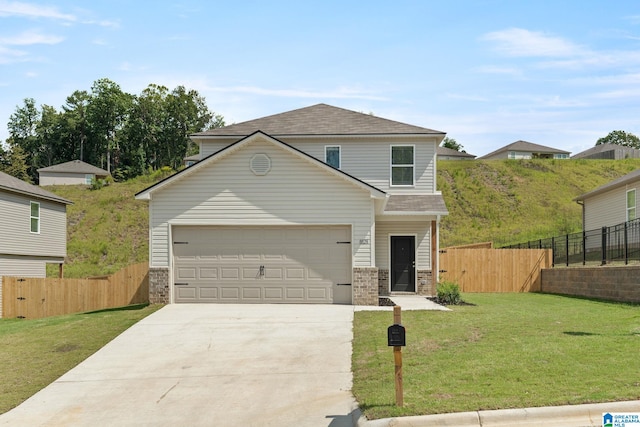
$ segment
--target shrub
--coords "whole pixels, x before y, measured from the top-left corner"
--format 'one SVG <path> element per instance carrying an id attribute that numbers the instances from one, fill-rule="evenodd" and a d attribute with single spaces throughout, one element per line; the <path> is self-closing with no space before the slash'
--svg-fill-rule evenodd
<path id="1" fill-rule="evenodd" d="M 436 291 L 437 297 L 439 301 L 445 304 L 449 304 L 453 305 L 458 304 L 462 302 L 460 292 L 459 286 L 457 284 L 450 282 L 441 282 L 437 284 Z"/>

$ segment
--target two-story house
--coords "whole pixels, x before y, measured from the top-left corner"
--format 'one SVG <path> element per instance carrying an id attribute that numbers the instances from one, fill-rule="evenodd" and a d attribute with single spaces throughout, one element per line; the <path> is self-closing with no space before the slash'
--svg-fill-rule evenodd
<path id="1" fill-rule="evenodd" d="M 436 150 L 445 133 L 322 104 L 308 107 L 203 132 L 190 136 L 200 146 L 200 162 L 136 194 L 136 199 L 149 201 L 150 219 L 150 301 L 155 302 L 339 303 L 377 306 L 379 295 L 402 292 L 430 295 L 434 294 L 438 268 L 438 230 L 441 217 L 448 213 L 441 194 L 436 189 Z"/>
<path id="2" fill-rule="evenodd" d="M 4 173 L 0 172 L 0 234 L 0 317 L 2 317 L 2 276 L 46 277 L 46 264 L 58 264 L 61 268 L 66 255 L 67 230 L 66 225 L 66 208 L 71 202 L 50 192 Z"/>

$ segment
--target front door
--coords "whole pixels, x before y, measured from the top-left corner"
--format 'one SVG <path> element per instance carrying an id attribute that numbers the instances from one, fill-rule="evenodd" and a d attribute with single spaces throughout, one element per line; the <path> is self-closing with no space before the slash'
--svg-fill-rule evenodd
<path id="1" fill-rule="evenodd" d="M 391 292 L 415 292 L 415 236 L 391 236 L 391 251 L 390 286 Z"/>

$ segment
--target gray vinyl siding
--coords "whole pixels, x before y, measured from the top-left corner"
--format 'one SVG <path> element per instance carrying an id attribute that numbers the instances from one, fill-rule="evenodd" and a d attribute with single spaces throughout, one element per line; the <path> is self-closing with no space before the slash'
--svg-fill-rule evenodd
<path id="1" fill-rule="evenodd" d="M 640 205 L 637 198 L 640 197 L 640 181 L 624 186 L 612 189 L 607 192 L 590 197 L 584 200 L 584 211 L 585 215 L 584 222 L 584 229 L 588 231 L 600 228 L 606 226 L 612 226 L 626 222 L 626 194 L 628 190 L 636 189 L 636 217 L 640 217 Z"/>
<path id="2" fill-rule="evenodd" d="M 51 257 L 63 259 L 66 255 L 66 205 L 23 195 L 15 193 L 0 191 L 0 217 L 2 221 L 0 225 L 0 254 Z M 40 234 L 30 233 L 30 205 L 31 201 L 40 203 Z"/>
<path id="3" fill-rule="evenodd" d="M 436 192 L 435 178 L 436 138 L 388 138 L 382 139 L 373 137 L 349 138 L 337 138 L 315 138 L 311 139 L 293 138 L 281 138 L 282 141 L 307 154 L 323 162 L 325 161 L 325 146 L 329 145 L 334 146 L 338 144 L 341 148 L 341 170 L 357 178 L 386 192 L 399 193 L 413 193 L 427 194 Z M 415 145 L 415 185 L 411 187 L 391 187 L 390 182 L 390 165 L 391 145 Z M 204 142 L 200 145 L 203 156 L 213 154 L 233 142 L 229 141 L 220 141 Z"/>
<path id="4" fill-rule="evenodd" d="M 152 267 L 170 267 L 170 225 L 309 225 L 336 224 L 352 226 L 353 266 L 372 266 L 371 251 L 371 233 L 374 215 L 370 192 L 317 166 L 265 140 L 259 138 L 236 151 L 228 154 L 209 165 L 205 165 L 188 176 L 154 193 L 150 202 L 151 241 L 150 250 L 150 263 Z M 259 153 L 268 155 L 271 160 L 271 171 L 263 176 L 254 175 L 249 167 L 252 156 Z"/>
<path id="5" fill-rule="evenodd" d="M 39 186 L 56 185 L 88 185 L 86 181 L 86 175 L 90 175 L 94 180 L 96 175 L 92 174 L 65 173 L 59 172 L 54 173 L 40 172 L 39 175 Z"/>
<path id="6" fill-rule="evenodd" d="M 391 235 L 416 235 L 416 268 L 422 270 L 431 270 L 431 221 L 424 222 L 377 222 L 375 231 L 376 239 L 375 243 L 376 251 L 376 267 L 384 269 L 389 269 L 389 240 Z"/>

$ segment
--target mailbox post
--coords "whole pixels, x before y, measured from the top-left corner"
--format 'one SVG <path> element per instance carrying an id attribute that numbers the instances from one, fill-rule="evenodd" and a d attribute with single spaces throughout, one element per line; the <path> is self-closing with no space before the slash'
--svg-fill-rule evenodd
<path id="1" fill-rule="evenodd" d="M 402 407 L 403 405 L 403 389 L 402 366 L 402 347 L 406 345 L 406 338 L 405 329 L 401 324 L 401 306 L 394 306 L 394 324 L 388 328 L 388 346 L 394 346 L 395 379 L 396 405 Z"/>

